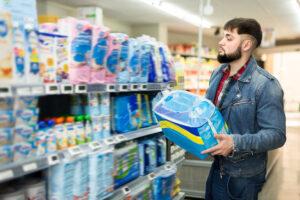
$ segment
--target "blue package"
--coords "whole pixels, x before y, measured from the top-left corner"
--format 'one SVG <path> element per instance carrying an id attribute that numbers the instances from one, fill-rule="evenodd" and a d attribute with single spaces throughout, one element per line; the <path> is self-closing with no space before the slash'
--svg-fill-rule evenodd
<path id="1" fill-rule="evenodd" d="M 154 171 L 154 170 L 157 166 L 157 148 L 156 143 L 152 140 L 146 140 L 139 143 L 139 149 L 140 167 L 140 175 L 146 175 Z"/>
<path id="2" fill-rule="evenodd" d="M 153 124 L 152 119 L 151 113 L 150 98 L 148 94 L 141 94 L 141 124 L 142 122 L 141 126 L 143 127 L 147 127 L 152 125 Z"/>
<path id="3" fill-rule="evenodd" d="M 114 35 L 117 39 L 117 41 L 120 45 L 119 60 L 117 74 L 117 82 L 121 83 L 125 83 L 129 82 L 129 73 L 128 64 L 129 50 L 129 46 L 128 35 L 121 33 L 115 33 L 111 35 Z"/>
<path id="4" fill-rule="evenodd" d="M 105 59 L 104 59 L 107 54 L 108 50 L 108 40 L 107 36 L 104 31 L 100 31 L 96 45 L 93 48 L 92 58 L 94 59 L 96 64 L 100 66 L 103 66 L 105 61 Z"/>
<path id="5" fill-rule="evenodd" d="M 149 43 L 148 43 L 146 39 L 141 38 L 140 45 L 140 65 L 141 71 L 140 78 L 139 82 L 143 83 L 148 82 L 148 75 L 150 67 L 151 57 L 151 47 Z"/>
<path id="6" fill-rule="evenodd" d="M 89 176 L 88 172 L 89 166 L 89 161 L 87 156 L 83 157 L 82 157 L 76 160 L 75 165 L 74 180 L 73 191 L 74 199 L 87 199 L 88 195 Z"/>
<path id="7" fill-rule="evenodd" d="M 135 130 L 137 129 L 140 123 L 139 109 L 137 100 L 137 96 L 134 94 L 126 96 L 118 96 L 114 98 L 113 103 L 114 101 L 113 118 L 113 129 L 118 133 L 123 133 Z"/>
<path id="8" fill-rule="evenodd" d="M 166 141 L 163 137 L 159 137 L 156 142 L 157 146 L 157 166 L 160 166 L 166 163 L 166 154 L 167 150 L 166 145 Z"/>
<path id="9" fill-rule="evenodd" d="M 218 134 L 222 133 L 226 134 L 230 134 L 227 126 L 221 114 L 215 106 L 208 100 L 191 93 L 184 91 L 172 91 L 161 99 L 154 107 L 154 111 L 165 136 L 170 140 L 182 148 L 193 154 L 201 159 L 205 159 L 208 155 L 200 152 L 214 146 L 218 143 L 213 135 L 214 133 Z"/>
<path id="10" fill-rule="evenodd" d="M 71 53 L 73 57 L 73 60 L 79 63 L 89 63 L 88 57 L 90 57 L 86 55 L 89 55 L 92 48 L 92 30 L 90 29 L 83 29 L 78 35 L 78 36 L 73 39 L 71 43 Z"/>
<path id="11" fill-rule="evenodd" d="M 154 52 L 155 50 L 153 45 L 151 45 L 149 55 L 149 69 L 148 78 L 148 82 L 155 82 L 157 78 L 156 76 L 155 67 L 155 56 Z"/>
<path id="12" fill-rule="evenodd" d="M 169 62 L 168 62 L 166 53 L 163 46 L 162 47 L 162 43 L 159 48 L 159 52 L 161 57 L 161 63 L 163 78 L 163 82 L 169 82 L 170 80 Z"/>
<path id="13" fill-rule="evenodd" d="M 88 93 L 87 97 L 87 101 L 85 105 L 85 114 L 87 114 L 91 116 L 99 116 L 101 113 L 100 108 L 101 110 L 98 94 L 96 93 Z"/>
<path id="14" fill-rule="evenodd" d="M 39 109 L 37 108 L 28 108 L 30 109 L 17 110 L 16 113 L 16 126 L 24 126 L 22 125 L 28 126 L 32 126 L 36 125 L 38 118 L 39 113 Z"/>
<path id="15" fill-rule="evenodd" d="M 33 109 L 37 107 L 38 101 L 38 97 L 30 96 L 23 96 L 25 97 L 20 97 L 16 98 L 15 103 L 14 109 L 17 110 L 27 109 L 29 108 Z"/>
<path id="16" fill-rule="evenodd" d="M 129 41 L 129 54 L 128 59 L 129 59 L 128 63 L 130 72 L 130 82 L 133 83 L 138 83 L 140 79 L 141 73 L 141 71 L 140 66 L 141 68 L 140 61 L 140 53 L 138 41 L 135 39 L 130 38 Z"/>
<path id="17" fill-rule="evenodd" d="M 92 119 L 92 140 L 94 141 L 98 141 L 104 139 L 103 135 L 102 134 L 102 126 L 103 128 L 102 121 L 102 117 L 98 116 L 93 116 Z"/>
<path id="18" fill-rule="evenodd" d="M 172 168 L 168 170 L 162 170 L 153 181 L 153 192 L 154 200 L 162 200 L 160 199 L 168 200 L 172 200 L 172 194 L 173 188 L 175 181 L 176 168 Z"/>
<path id="19" fill-rule="evenodd" d="M 0 146 L 5 145 L 11 144 L 12 143 L 13 135 L 13 128 L 0 128 Z"/>
<path id="20" fill-rule="evenodd" d="M 125 184 L 131 181 L 139 176 L 139 159 L 138 146 L 135 142 L 123 148 L 119 149 L 114 152 L 114 158 L 115 164 L 114 173 L 114 188 L 116 189 Z"/>
<path id="21" fill-rule="evenodd" d="M 110 115 L 110 94 L 108 93 L 102 93 L 98 95 L 99 99 L 99 102 L 101 102 L 100 105 L 100 111 L 101 115 L 106 116 Z"/>
<path id="22" fill-rule="evenodd" d="M 4 128 L 11 127 L 13 126 L 14 120 L 13 111 L 11 110 L 0 110 L 0 128 Z"/>
<path id="23" fill-rule="evenodd" d="M 13 156 L 13 161 L 15 162 L 19 161 L 23 161 L 27 159 L 35 156 L 34 147 L 34 146 L 33 142 L 22 142 L 24 143 L 19 143 L 14 145 L 13 148 L 14 155 Z"/>
<path id="24" fill-rule="evenodd" d="M 13 110 L 14 100 L 14 98 L 6 97 L 8 98 L 0 98 L 0 110 Z"/>

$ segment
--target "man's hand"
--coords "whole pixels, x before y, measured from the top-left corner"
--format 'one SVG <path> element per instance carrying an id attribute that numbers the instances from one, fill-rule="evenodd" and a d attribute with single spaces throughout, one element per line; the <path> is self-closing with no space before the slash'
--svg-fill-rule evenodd
<path id="1" fill-rule="evenodd" d="M 220 142 L 215 146 L 213 147 L 208 149 L 201 152 L 201 154 L 211 153 L 211 155 L 221 155 L 226 157 L 227 156 L 232 152 L 234 147 L 234 143 L 233 139 L 230 135 L 224 134 L 214 134 L 214 137 Z"/>

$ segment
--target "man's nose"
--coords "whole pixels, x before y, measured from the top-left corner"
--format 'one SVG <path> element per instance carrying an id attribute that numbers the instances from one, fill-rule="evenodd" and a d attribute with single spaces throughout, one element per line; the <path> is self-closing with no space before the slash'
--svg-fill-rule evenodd
<path id="1" fill-rule="evenodd" d="M 219 46 L 223 46 L 224 44 L 224 38 L 220 40 L 218 44 Z"/>

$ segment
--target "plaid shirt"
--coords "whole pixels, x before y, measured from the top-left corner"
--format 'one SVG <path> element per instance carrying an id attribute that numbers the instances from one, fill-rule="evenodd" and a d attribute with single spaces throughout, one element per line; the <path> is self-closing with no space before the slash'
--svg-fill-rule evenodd
<path id="1" fill-rule="evenodd" d="M 231 84 L 228 84 L 233 82 L 231 80 L 235 81 L 239 79 L 247 67 L 248 61 L 244 66 L 240 68 L 236 74 L 232 76 L 228 76 L 230 75 L 230 69 L 227 65 L 227 67 L 223 69 L 223 76 L 220 81 L 218 86 L 214 100 L 214 104 L 218 107 L 219 107 L 222 105 L 223 101 L 225 98 L 231 87 L 228 86 Z"/>

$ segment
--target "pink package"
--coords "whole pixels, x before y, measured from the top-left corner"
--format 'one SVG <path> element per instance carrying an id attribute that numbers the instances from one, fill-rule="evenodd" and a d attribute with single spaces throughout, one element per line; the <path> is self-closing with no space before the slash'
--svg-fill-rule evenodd
<path id="1" fill-rule="evenodd" d="M 76 18 L 67 17 L 58 21 L 59 32 L 68 36 L 68 62 L 70 67 L 69 72 L 69 78 L 71 83 L 75 84 L 82 83 L 86 83 L 90 82 L 90 78 L 91 66 L 90 62 L 91 60 L 92 38 L 92 25 L 85 21 L 74 19 Z"/>
<path id="2" fill-rule="evenodd" d="M 108 52 L 105 59 L 106 63 L 105 66 L 106 72 L 105 79 L 105 83 L 114 83 L 116 82 L 118 63 L 119 65 L 119 58 L 120 44 L 115 36 L 111 34 L 109 34 L 108 39 L 109 43 L 108 48 Z"/>
<path id="3" fill-rule="evenodd" d="M 105 59 L 107 55 L 108 51 L 108 42 L 109 30 L 107 27 L 99 26 L 95 26 L 93 27 L 92 46 L 92 62 L 91 77 L 90 82 L 93 83 L 104 83 L 105 81 L 106 70 L 105 67 Z"/>

